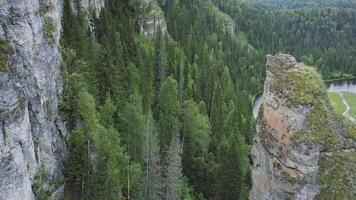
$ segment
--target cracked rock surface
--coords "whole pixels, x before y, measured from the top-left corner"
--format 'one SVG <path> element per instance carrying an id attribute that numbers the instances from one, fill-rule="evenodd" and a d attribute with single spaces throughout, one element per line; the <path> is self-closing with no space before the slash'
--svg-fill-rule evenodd
<path id="1" fill-rule="evenodd" d="M 65 155 L 65 129 L 57 127 L 63 127 L 63 123 L 58 116 L 58 96 L 62 88 L 60 77 L 60 66 L 61 58 L 59 50 L 59 45 L 61 6 L 61 0 L 0 0 L 0 40 L 5 41 L 15 50 L 7 56 L 6 70 L 0 70 L 0 199 L 13 200 L 33 200 L 37 191 L 48 191 L 52 194 L 52 199 L 61 199 L 63 184 L 53 185 L 53 180 L 62 179 L 63 173 L 63 162 Z M 43 171 L 44 177 L 38 187 L 33 186 L 39 171 Z M 53 25 L 54 30 L 47 30 L 45 24 Z"/>

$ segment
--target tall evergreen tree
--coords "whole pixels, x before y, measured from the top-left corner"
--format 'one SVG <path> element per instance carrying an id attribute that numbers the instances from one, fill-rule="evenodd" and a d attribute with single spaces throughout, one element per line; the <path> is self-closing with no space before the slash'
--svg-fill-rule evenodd
<path id="1" fill-rule="evenodd" d="M 178 98 L 178 87 L 177 82 L 174 78 L 170 76 L 163 83 L 160 89 L 158 96 L 158 126 L 160 142 L 161 151 L 166 152 L 173 137 L 177 136 L 179 129 L 179 124 L 180 106 Z"/>

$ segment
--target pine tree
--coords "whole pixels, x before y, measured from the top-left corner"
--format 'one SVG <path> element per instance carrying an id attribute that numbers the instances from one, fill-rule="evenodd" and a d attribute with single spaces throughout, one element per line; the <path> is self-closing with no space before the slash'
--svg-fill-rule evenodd
<path id="1" fill-rule="evenodd" d="M 145 129 L 145 118 L 142 112 L 141 107 L 134 103 L 126 103 L 122 110 L 121 114 L 119 128 L 120 126 L 120 132 L 122 136 L 124 143 L 126 144 L 128 153 L 132 158 L 135 162 L 144 163 L 144 158 L 146 150 L 144 145 L 143 145 L 146 140 Z M 140 98 L 135 96 L 132 98 Z M 138 100 L 133 100 L 136 101 Z"/>
<path id="2" fill-rule="evenodd" d="M 248 182 L 247 182 L 249 174 L 249 162 L 248 158 L 249 150 L 247 146 L 244 141 L 244 138 L 239 134 L 235 134 L 228 137 L 223 137 L 218 147 L 217 154 L 218 168 L 217 172 L 218 176 L 217 187 L 217 193 L 215 199 L 247 199 L 249 190 Z"/>
<path id="3" fill-rule="evenodd" d="M 173 136 L 170 145 L 167 156 L 167 161 L 168 165 L 165 172 L 164 189 L 164 199 L 169 200 L 179 200 L 180 198 L 180 181 L 182 177 L 181 160 L 181 144 L 180 140 L 178 136 Z"/>
<path id="4" fill-rule="evenodd" d="M 161 151 L 164 152 L 168 150 L 168 146 L 170 143 L 173 137 L 177 135 L 179 130 L 179 123 L 180 107 L 178 99 L 178 88 L 176 80 L 170 76 L 163 83 L 160 89 L 158 96 L 158 115 L 159 117 L 158 122 L 158 126 L 160 143 Z"/>
<path id="5" fill-rule="evenodd" d="M 211 132 L 211 128 L 208 117 L 200 112 L 198 105 L 193 101 L 189 100 L 184 103 L 183 108 L 183 134 L 184 150 L 189 152 L 191 155 L 189 156 L 200 156 L 205 154 L 208 152 L 210 140 Z"/>

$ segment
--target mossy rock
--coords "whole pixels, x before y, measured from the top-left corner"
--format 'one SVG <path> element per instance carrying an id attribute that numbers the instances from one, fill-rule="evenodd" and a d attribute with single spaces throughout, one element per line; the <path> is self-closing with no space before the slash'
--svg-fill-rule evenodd
<path id="1" fill-rule="evenodd" d="M 287 97 L 286 104 L 291 107 L 296 106 L 303 106 L 308 107 L 311 109 L 306 118 L 304 127 L 299 132 L 295 134 L 293 139 L 297 142 L 302 142 L 311 145 L 319 144 L 326 150 L 331 150 L 336 149 L 339 143 L 334 125 L 337 120 L 334 112 L 329 104 L 326 93 L 326 87 L 321 77 L 313 67 L 302 65 L 287 71 L 287 73 L 280 75 L 279 85 L 284 84 L 283 86 L 285 95 Z"/>
<path id="2" fill-rule="evenodd" d="M 288 83 L 287 89 L 291 92 L 288 97 L 288 103 L 292 105 L 300 105 L 298 104 L 307 105 L 314 105 L 318 104 L 321 96 L 326 94 L 326 89 L 325 85 L 320 76 L 314 68 L 308 66 L 304 66 L 303 68 L 295 70 L 290 71 L 284 76 L 282 81 Z"/>
<path id="3" fill-rule="evenodd" d="M 43 25 L 43 29 L 44 35 L 47 40 L 49 44 L 54 44 L 55 40 L 55 38 L 56 26 L 52 20 L 46 19 L 45 18 Z"/>
<path id="4" fill-rule="evenodd" d="M 14 51 L 14 50 L 11 46 L 9 42 L 4 40 L 0 40 L 0 72 L 4 72 L 6 71 L 6 67 L 8 60 L 9 55 L 13 53 Z"/>
<path id="5" fill-rule="evenodd" d="M 356 182 L 356 152 L 343 152 L 339 151 L 341 152 L 336 152 L 329 156 L 325 155 L 321 156 L 319 161 L 319 165 L 318 182 L 321 187 L 321 191 L 316 199 L 325 200 L 349 200 L 356 199 L 356 190 L 355 186 Z"/>
<path id="6" fill-rule="evenodd" d="M 320 144 L 324 150 L 328 151 L 332 151 L 338 148 L 339 141 L 337 135 L 337 133 L 333 126 L 333 121 L 335 120 L 333 116 L 334 113 L 327 108 L 324 104 L 318 104 L 311 110 L 306 119 L 306 123 L 303 129 L 298 132 L 295 136 L 295 139 L 297 139 L 297 142 L 302 142 L 306 143 L 310 145 Z"/>

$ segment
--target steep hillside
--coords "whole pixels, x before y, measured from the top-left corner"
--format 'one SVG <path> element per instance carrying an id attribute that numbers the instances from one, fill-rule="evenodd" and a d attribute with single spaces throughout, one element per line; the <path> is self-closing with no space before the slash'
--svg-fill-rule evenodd
<path id="1" fill-rule="evenodd" d="M 258 50 L 264 54 L 276 54 L 282 52 L 292 54 L 298 59 L 312 66 L 316 66 L 321 73 L 324 79 L 341 78 L 356 74 L 355 46 L 356 24 L 356 7 L 352 5 L 345 6 L 341 6 L 343 1 L 283 1 L 281 4 L 292 2 L 297 3 L 310 2 L 307 4 L 297 8 L 286 8 L 274 7 L 280 1 L 248 1 L 243 3 L 240 1 L 228 0 L 226 1 L 214 1 L 215 4 L 223 11 L 231 15 L 238 25 L 240 31 L 244 33 L 248 41 Z M 354 1 L 346 1 L 354 4 Z M 313 2 L 313 6 L 308 4 Z M 336 5 L 331 4 L 334 2 Z"/>
<path id="2" fill-rule="evenodd" d="M 113 1 L 107 1 L 99 16 L 89 16 L 91 32 L 87 33 L 87 23 L 81 12 L 72 12 L 70 4 L 65 4 L 64 16 L 63 49 L 65 85 L 62 111 L 69 124 L 70 133 L 69 157 L 66 168 L 67 189 L 66 194 L 70 198 L 97 198 L 121 195 L 125 198 L 167 199 L 194 198 L 220 199 L 247 198 L 250 189 L 249 178 L 250 170 L 248 156 L 254 130 L 254 123 L 251 111 L 251 96 L 261 90 L 262 70 L 262 57 L 247 41 L 230 16 L 222 12 L 210 1 Z M 97 159 L 98 153 L 102 157 L 111 159 Z M 117 147 L 122 147 L 119 153 L 115 152 Z M 113 194 L 107 193 L 108 190 L 116 190 Z M 238 184 L 230 185 L 231 179 Z M 210 180 L 212 184 L 203 184 Z M 107 175 L 116 172 L 112 177 Z M 97 165 L 101 170 L 95 170 Z M 83 165 L 89 167 L 79 168 Z"/>

